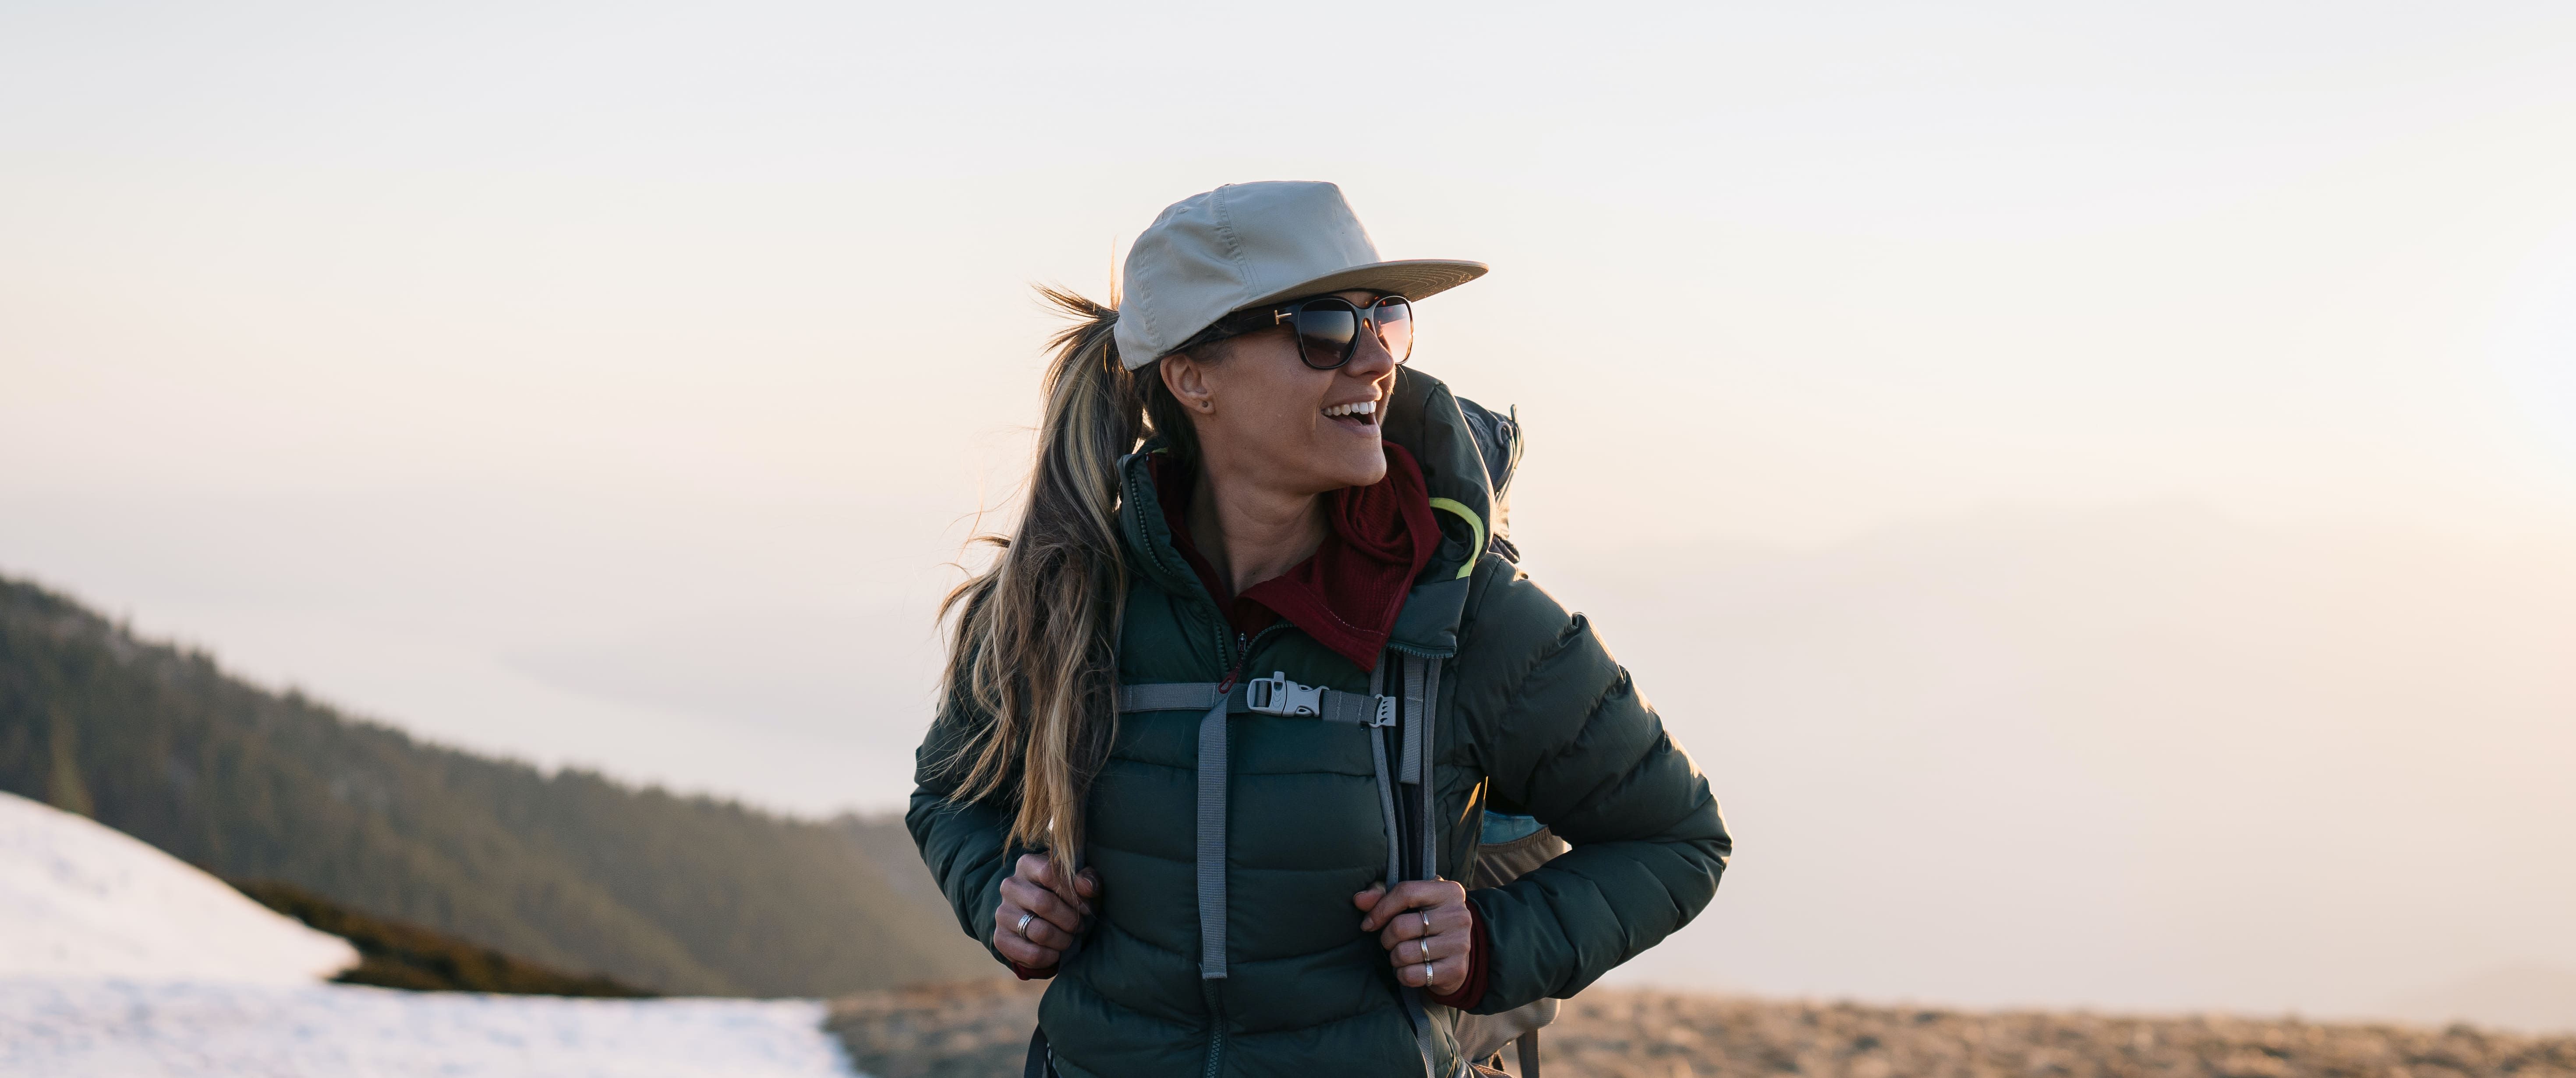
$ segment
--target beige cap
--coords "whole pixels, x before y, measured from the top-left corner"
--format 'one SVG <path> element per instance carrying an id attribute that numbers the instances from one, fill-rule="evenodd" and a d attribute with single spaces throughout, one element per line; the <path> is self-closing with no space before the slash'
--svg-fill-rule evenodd
<path id="1" fill-rule="evenodd" d="M 1334 291 L 1365 289 L 1418 300 L 1484 275 L 1489 269 L 1484 263 L 1452 260 L 1381 260 L 1370 238 L 1334 183 L 1311 181 L 1269 181 L 1222 186 L 1171 205 L 1137 239 L 1125 261 L 1123 291 L 1115 334 L 1123 365 L 1130 371 L 1151 363 L 1229 313 L 1264 304 Z"/>

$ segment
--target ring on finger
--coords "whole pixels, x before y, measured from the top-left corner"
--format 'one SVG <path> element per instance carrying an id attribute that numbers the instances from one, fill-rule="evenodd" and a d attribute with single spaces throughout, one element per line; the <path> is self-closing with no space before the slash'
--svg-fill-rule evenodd
<path id="1" fill-rule="evenodd" d="M 1013 930 L 1015 934 L 1025 935 L 1028 928 L 1035 916 L 1033 912 L 1024 912 L 1022 916 L 1016 923 Z"/>
<path id="2" fill-rule="evenodd" d="M 1428 986 L 1433 982 L 1435 963 L 1426 961 L 1422 965 L 1423 985 Z"/>
<path id="3" fill-rule="evenodd" d="M 1427 937 L 1416 939 L 1418 951 L 1418 957 L 1426 963 L 1429 961 L 1427 941 Z"/>
<path id="4" fill-rule="evenodd" d="M 1432 929 L 1432 921 L 1431 914 L 1427 911 L 1423 911 L 1419 913 L 1423 931 L 1426 935 L 1430 933 Z"/>

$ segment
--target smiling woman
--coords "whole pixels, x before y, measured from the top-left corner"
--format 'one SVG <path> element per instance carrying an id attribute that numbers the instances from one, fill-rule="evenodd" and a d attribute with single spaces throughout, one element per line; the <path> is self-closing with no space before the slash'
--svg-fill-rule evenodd
<path id="1" fill-rule="evenodd" d="M 1484 274 L 1478 262 L 1383 260 L 1333 184 L 1259 183 L 1227 186 L 1174 204 L 1135 243 L 1118 308 L 1048 292 L 1076 323 L 1058 334 L 1029 505 L 995 565 L 956 590 L 946 691 L 926 741 L 907 823 L 965 930 L 1024 977 L 1050 977 L 1029 1071 L 1065 1075 L 1464 1074 L 1529 1023 L 1484 1018 L 1571 994 L 1683 925 L 1711 898 L 1732 845 L 1706 783 L 1598 640 L 1489 544 L 1496 480 L 1459 403 L 1439 381 L 1410 368 L 1415 302 Z M 1573 851 L 1500 885 L 1468 891 L 1488 808 L 1551 828 Z"/>

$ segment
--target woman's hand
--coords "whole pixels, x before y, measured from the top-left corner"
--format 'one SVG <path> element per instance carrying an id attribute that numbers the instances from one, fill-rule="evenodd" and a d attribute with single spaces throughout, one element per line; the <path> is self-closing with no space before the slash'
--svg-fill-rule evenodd
<path id="1" fill-rule="evenodd" d="M 1453 881 L 1435 880 L 1402 882 L 1391 893 L 1380 883 L 1354 896 L 1355 905 L 1363 911 L 1362 931 L 1377 931 L 1402 984 L 1426 988 L 1434 995 L 1449 995 L 1461 989 L 1468 971 L 1472 921 L 1463 886 Z"/>
<path id="2" fill-rule="evenodd" d="M 1001 900 L 995 913 L 994 945 L 1005 957 L 1030 971 L 1054 967 L 1086 927 L 1094 909 L 1090 901 L 1098 897 L 1102 888 L 1096 872 L 1086 868 L 1077 875 L 1070 890 L 1062 886 L 1048 854 L 1034 853 L 1022 856 L 1016 863 L 1014 874 L 1000 886 Z"/>

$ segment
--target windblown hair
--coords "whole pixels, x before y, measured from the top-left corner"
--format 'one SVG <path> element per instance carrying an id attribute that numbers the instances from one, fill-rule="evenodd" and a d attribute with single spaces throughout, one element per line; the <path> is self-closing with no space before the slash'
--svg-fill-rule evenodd
<path id="1" fill-rule="evenodd" d="M 980 537 L 1002 551 L 990 568 L 959 585 L 942 602 L 940 616 L 958 613 L 949 650 L 942 707 L 990 717 L 949 763 L 965 768 L 953 799 L 1017 801 L 1010 838 L 1027 846 L 1059 851 L 1054 867 L 1070 879 L 1084 845 L 1083 800 L 1115 733 L 1116 649 L 1127 579 L 1119 548 L 1120 461 L 1147 433 L 1148 402 L 1163 385 L 1152 365 L 1132 373 L 1122 367 L 1114 339 L 1117 310 L 1073 293 L 1040 287 L 1044 299 L 1073 321 L 1049 340 L 1055 354 L 1042 383 L 1044 407 L 1027 504 L 1013 535 Z"/>

